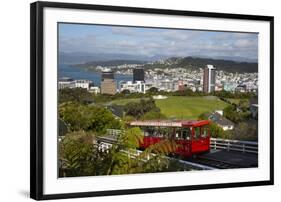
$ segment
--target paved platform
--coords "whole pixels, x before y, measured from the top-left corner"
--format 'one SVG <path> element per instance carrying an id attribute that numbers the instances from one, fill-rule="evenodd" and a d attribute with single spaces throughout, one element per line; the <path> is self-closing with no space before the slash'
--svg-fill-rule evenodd
<path id="1" fill-rule="evenodd" d="M 213 160 L 216 160 L 230 163 L 231 164 L 238 165 L 242 167 L 258 167 L 258 156 L 257 154 L 247 153 L 237 152 L 233 151 L 219 150 L 211 150 L 211 152 L 206 154 L 200 155 L 201 157 Z"/>

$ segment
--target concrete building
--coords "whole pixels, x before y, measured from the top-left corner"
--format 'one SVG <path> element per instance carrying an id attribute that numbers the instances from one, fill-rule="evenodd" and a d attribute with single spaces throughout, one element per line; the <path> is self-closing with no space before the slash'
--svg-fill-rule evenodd
<path id="1" fill-rule="evenodd" d="M 70 88 L 83 88 L 89 90 L 90 86 L 90 84 L 93 82 L 89 80 L 73 80 L 72 78 L 66 77 L 62 77 L 64 78 L 60 78 L 58 84 L 59 89 Z"/>
<path id="2" fill-rule="evenodd" d="M 101 94 L 107 94 L 112 95 L 116 94 L 116 84 L 114 79 L 114 75 L 113 71 L 109 70 L 111 69 L 107 69 L 102 72 L 101 89 Z"/>
<path id="3" fill-rule="evenodd" d="M 114 80 L 114 73 L 111 69 L 107 68 L 103 70 L 101 76 L 102 81 L 106 79 L 110 79 Z"/>
<path id="4" fill-rule="evenodd" d="M 129 81 L 125 82 L 121 82 L 120 85 L 120 92 L 121 92 L 125 90 L 129 90 L 131 94 L 132 93 L 146 93 L 146 85 L 145 83 L 141 81 L 137 81 L 133 83 L 132 81 Z"/>
<path id="5" fill-rule="evenodd" d="M 89 80 L 75 80 L 75 87 L 78 88 L 83 88 L 89 90 L 90 88 L 90 84 L 93 82 Z"/>
<path id="6" fill-rule="evenodd" d="M 71 78 L 67 77 L 63 77 L 59 79 L 58 83 L 58 87 L 59 89 L 70 88 L 75 88 L 75 81 Z"/>
<path id="7" fill-rule="evenodd" d="M 223 82 L 223 90 L 227 91 L 234 92 L 236 87 L 237 87 L 237 84 L 233 82 Z"/>
<path id="8" fill-rule="evenodd" d="M 158 85 L 159 90 L 161 90 L 169 92 L 173 91 L 174 87 L 174 84 L 172 80 L 168 79 L 162 79 L 164 80 L 159 80 L 161 81 L 157 83 Z"/>
<path id="9" fill-rule="evenodd" d="M 96 86 L 90 86 L 89 92 L 91 93 L 98 94 L 100 93 L 100 88 Z"/>
<path id="10" fill-rule="evenodd" d="M 213 66 L 208 64 L 205 68 L 204 70 L 203 81 L 203 90 L 205 93 L 209 93 L 215 91 L 216 74 L 216 70 Z"/>

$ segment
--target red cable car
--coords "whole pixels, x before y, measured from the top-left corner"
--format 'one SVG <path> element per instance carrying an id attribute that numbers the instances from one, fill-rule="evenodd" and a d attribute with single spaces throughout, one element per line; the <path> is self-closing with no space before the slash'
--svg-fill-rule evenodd
<path id="1" fill-rule="evenodd" d="M 140 147 L 144 149 L 165 139 L 171 139 L 175 140 L 176 144 L 178 145 L 175 151 L 175 154 L 186 157 L 188 157 L 202 153 L 209 152 L 210 150 L 210 137 L 209 120 L 188 121 L 190 120 L 174 121 L 152 121 L 134 121 L 130 123 L 130 126 L 137 126 L 141 128 L 144 133 L 144 137 L 143 141 L 140 146 Z"/>

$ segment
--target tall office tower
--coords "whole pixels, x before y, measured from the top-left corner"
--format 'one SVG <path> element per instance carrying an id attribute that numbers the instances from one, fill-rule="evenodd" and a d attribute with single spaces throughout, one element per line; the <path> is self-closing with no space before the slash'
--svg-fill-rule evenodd
<path id="1" fill-rule="evenodd" d="M 215 82 L 216 74 L 216 70 L 213 66 L 208 64 L 208 66 L 207 64 L 204 70 L 203 81 L 203 92 L 208 93 L 215 91 Z"/>
<path id="2" fill-rule="evenodd" d="M 144 75 L 144 69 L 138 68 L 137 69 L 133 69 L 133 83 L 136 83 L 136 81 L 140 81 L 145 82 Z"/>
<path id="3" fill-rule="evenodd" d="M 109 69 L 102 71 L 101 88 L 101 94 L 107 94 L 112 95 L 116 94 L 116 84 L 114 79 L 114 75 L 113 71 L 112 71 Z"/>

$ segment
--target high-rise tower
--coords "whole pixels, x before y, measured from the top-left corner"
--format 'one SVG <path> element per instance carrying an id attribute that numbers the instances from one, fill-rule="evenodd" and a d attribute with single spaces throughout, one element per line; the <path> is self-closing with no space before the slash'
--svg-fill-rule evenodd
<path id="1" fill-rule="evenodd" d="M 213 66 L 208 64 L 208 66 L 207 64 L 204 70 L 203 83 L 203 92 L 208 93 L 215 91 L 215 84 L 216 80 L 215 82 L 216 76 L 216 70 Z"/>
<path id="2" fill-rule="evenodd" d="M 112 71 L 109 69 L 102 71 L 101 88 L 101 94 L 107 94 L 112 95 L 116 94 L 116 84 L 114 79 L 114 75 L 113 71 Z"/>
<path id="3" fill-rule="evenodd" d="M 145 78 L 144 73 L 144 69 L 138 68 L 137 69 L 133 69 L 133 83 L 136 83 L 138 81 L 145 82 L 144 76 Z"/>

